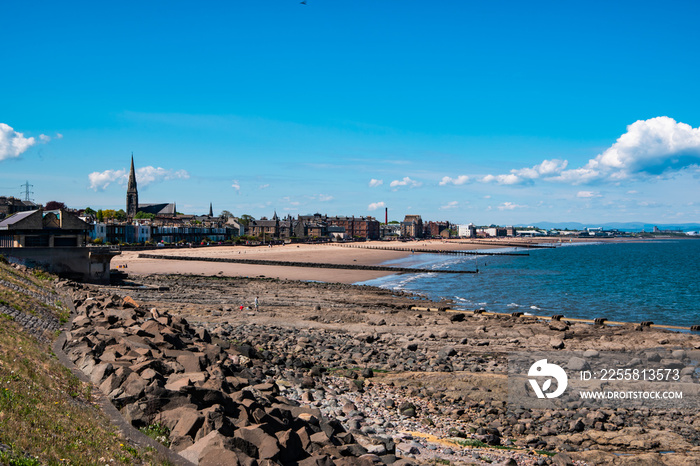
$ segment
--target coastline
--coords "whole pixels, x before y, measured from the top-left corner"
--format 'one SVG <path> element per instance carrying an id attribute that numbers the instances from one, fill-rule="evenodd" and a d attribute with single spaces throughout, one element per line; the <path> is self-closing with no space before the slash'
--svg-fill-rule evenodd
<path id="1" fill-rule="evenodd" d="M 327 269 L 273 265 L 241 264 L 218 262 L 192 261 L 171 261 L 139 257 L 139 251 L 126 251 L 112 260 L 112 268 L 122 269 L 130 275 L 139 276 L 154 274 L 179 274 L 213 276 L 273 278 L 278 279 L 350 284 L 363 282 L 394 274 L 388 271 L 351 270 L 347 269 Z M 399 260 L 411 256 L 410 252 L 369 248 L 380 246 L 388 246 L 386 242 L 370 241 L 362 243 L 352 243 L 360 247 L 347 248 L 331 245 L 311 245 L 307 244 L 266 247 L 230 246 L 220 246 L 205 248 L 168 249 L 156 253 L 176 257 L 237 258 L 285 262 L 301 262 L 348 265 L 378 266 L 390 261 Z M 491 249 L 495 247 L 509 247 L 499 245 L 437 240 L 426 240 L 403 243 L 388 243 L 390 247 L 449 251 Z"/>

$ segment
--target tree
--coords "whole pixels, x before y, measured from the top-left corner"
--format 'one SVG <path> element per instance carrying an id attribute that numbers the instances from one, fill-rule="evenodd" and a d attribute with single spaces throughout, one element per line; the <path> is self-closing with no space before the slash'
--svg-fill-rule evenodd
<path id="1" fill-rule="evenodd" d="M 231 212 L 227 210 L 223 210 L 220 216 L 224 218 L 231 218 L 235 216 L 231 213 Z"/>
<path id="2" fill-rule="evenodd" d="M 96 213 L 96 220 L 101 223 L 104 222 L 104 213 L 102 209 L 98 209 L 98 210 Z"/>
<path id="3" fill-rule="evenodd" d="M 84 214 L 87 215 L 95 215 L 96 213 L 96 211 L 90 207 L 88 207 L 84 209 Z"/>
<path id="4" fill-rule="evenodd" d="M 65 209 L 67 208 L 65 204 L 65 203 L 57 201 L 49 201 L 45 206 L 45 210 L 54 210 Z"/>
<path id="5" fill-rule="evenodd" d="M 243 214 L 240 218 L 240 223 L 245 226 L 247 227 L 250 222 L 251 221 L 255 220 L 254 217 L 251 216 L 247 214 Z"/>
<path id="6" fill-rule="evenodd" d="M 137 219 L 151 219 L 151 220 L 155 218 L 155 214 L 151 213 L 143 212 L 144 211 L 140 211 L 138 212 L 137 212 L 134 218 Z"/>
<path id="7" fill-rule="evenodd" d="M 106 209 L 102 211 L 103 213 L 103 218 L 107 220 L 115 219 L 116 217 L 116 211 L 112 209 Z"/>
<path id="8" fill-rule="evenodd" d="M 115 214 L 115 218 L 119 221 L 123 221 L 127 219 L 127 215 L 125 211 L 123 209 L 119 209 Z"/>

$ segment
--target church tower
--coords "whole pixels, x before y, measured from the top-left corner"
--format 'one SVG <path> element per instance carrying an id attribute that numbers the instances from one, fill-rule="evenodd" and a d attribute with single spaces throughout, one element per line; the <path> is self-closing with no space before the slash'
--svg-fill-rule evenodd
<path id="1" fill-rule="evenodd" d="M 133 219 L 138 211 L 138 196 L 137 185 L 135 177 L 134 163 L 133 158 L 133 152 L 132 154 L 131 161 L 131 165 L 129 177 L 128 182 L 126 200 L 126 211 L 128 219 Z"/>

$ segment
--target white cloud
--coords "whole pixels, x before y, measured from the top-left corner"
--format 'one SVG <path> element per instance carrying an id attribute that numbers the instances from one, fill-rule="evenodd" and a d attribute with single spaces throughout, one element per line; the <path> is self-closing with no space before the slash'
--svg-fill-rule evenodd
<path id="1" fill-rule="evenodd" d="M 598 192 L 590 191 L 580 191 L 576 194 L 578 198 L 595 198 L 602 197 Z"/>
<path id="2" fill-rule="evenodd" d="M 11 158 L 16 158 L 38 142 L 34 137 L 25 137 L 23 133 L 18 132 L 8 125 L 4 123 L 0 123 L 0 161 Z M 49 142 L 51 138 L 43 134 L 38 137 L 42 143 Z"/>
<path id="3" fill-rule="evenodd" d="M 413 180 L 409 177 L 405 177 L 401 180 L 395 180 L 390 183 L 390 187 L 394 188 L 399 187 L 407 186 L 411 188 L 418 187 L 422 186 L 422 182 L 419 182 L 415 180 Z"/>
<path id="4" fill-rule="evenodd" d="M 240 185 L 239 180 L 233 180 L 231 187 L 239 194 L 240 194 Z"/>
<path id="5" fill-rule="evenodd" d="M 640 120 L 628 126 L 626 131 L 610 148 L 590 161 L 585 168 L 599 171 L 611 179 L 625 179 L 648 175 L 659 175 L 692 167 L 697 167 L 700 163 L 700 128 L 693 128 L 688 124 L 677 122 L 671 118 L 663 116 L 645 120 Z"/>
<path id="6" fill-rule="evenodd" d="M 615 182 L 653 177 L 668 177 L 683 170 L 700 168 L 700 128 L 693 128 L 689 125 L 664 116 L 645 120 L 639 120 L 627 127 L 627 132 L 620 136 L 612 146 L 580 168 L 565 171 L 551 180 L 580 184 L 588 182 L 603 181 Z"/>
<path id="7" fill-rule="evenodd" d="M 467 183 L 470 179 L 469 176 L 465 175 L 460 175 L 456 178 L 452 178 L 448 176 L 444 176 L 440 182 L 439 183 L 440 186 L 444 186 L 448 184 L 458 185 L 462 185 Z"/>
<path id="8" fill-rule="evenodd" d="M 377 203 L 372 203 L 368 205 L 368 209 L 369 211 L 373 211 L 385 207 L 385 202 L 375 202 Z"/>
<path id="9" fill-rule="evenodd" d="M 459 202 L 457 201 L 450 201 L 445 205 L 440 207 L 439 209 L 442 210 L 448 210 L 455 209 L 459 206 Z"/>
<path id="10" fill-rule="evenodd" d="M 172 170 L 149 166 L 136 169 L 136 180 L 139 187 L 144 187 L 152 184 L 174 179 L 189 179 L 189 173 L 184 170 Z M 115 182 L 121 185 L 126 185 L 128 180 L 128 172 L 124 169 L 119 170 L 106 170 L 102 172 L 93 172 L 88 175 L 90 182 L 89 189 L 104 191 L 110 184 Z"/>
<path id="11" fill-rule="evenodd" d="M 318 200 L 322 202 L 326 202 L 330 201 L 334 199 L 334 197 L 330 195 L 320 194 L 319 193 Z"/>
<path id="12" fill-rule="evenodd" d="M 531 183 L 535 180 L 541 178 L 548 178 L 559 175 L 566 167 L 568 163 L 566 160 L 553 159 L 551 160 L 545 160 L 539 164 L 530 168 L 516 169 L 511 170 L 509 174 L 493 175 L 486 175 L 480 181 L 487 183 L 495 182 L 502 185 L 513 185 Z"/>
<path id="13" fill-rule="evenodd" d="M 93 172 L 88 175 L 90 182 L 89 189 L 104 191 L 112 182 L 119 182 L 123 185 L 126 181 L 126 170 L 108 170 L 101 172 Z"/>
<path id="14" fill-rule="evenodd" d="M 151 184 L 174 179 L 189 179 L 190 176 L 188 172 L 184 170 L 175 170 L 165 169 L 160 167 L 146 166 L 147 167 L 142 167 L 136 170 L 136 181 L 141 186 L 147 186 Z"/>
<path id="15" fill-rule="evenodd" d="M 371 179 L 369 183 L 369 187 L 377 187 L 383 185 L 383 180 L 377 179 Z"/>
<path id="16" fill-rule="evenodd" d="M 259 186 L 258 189 L 263 190 L 261 189 L 265 189 L 271 186 L 270 185 L 270 184 L 263 184 Z"/>
<path id="17" fill-rule="evenodd" d="M 514 169 L 507 174 L 484 176 L 481 181 L 509 185 L 532 183 L 536 179 L 562 182 L 576 185 L 594 182 L 622 182 L 655 177 L 666 178 L 685 170 L 700 170 L 700 129 L 664 116 L 645 120 L 639 120 L 628 126 L 626 132 L 620 136 L 612 146 L 580 167 L 567 169 L 567 160 L 546 160 L 532 168 Z"/>
<path id="18" fill-rule="evenodd" d="M 524 205 L 520 205 L 510 202 L 505 202 L 496 208 L 501 211 L 508 210 L 512 210 L 524 208 L 528 207 Z"/>

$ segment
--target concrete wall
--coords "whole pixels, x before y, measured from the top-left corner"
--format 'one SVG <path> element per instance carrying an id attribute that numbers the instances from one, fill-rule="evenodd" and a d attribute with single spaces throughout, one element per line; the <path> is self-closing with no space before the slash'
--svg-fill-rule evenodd
<path id="1" fill-rule="evenodd" d="M 88 282 L 109 283 L 110 275 L 110 262 L 112 257 L 120 253 L 112 252 L 107 248 L 66 247 L 58 248 L 39 248 L 0 248 L 0 254 L 7 258 L 10 262 L 22 264 L 31 267 L 41 267 L 52 273 Z"/>

